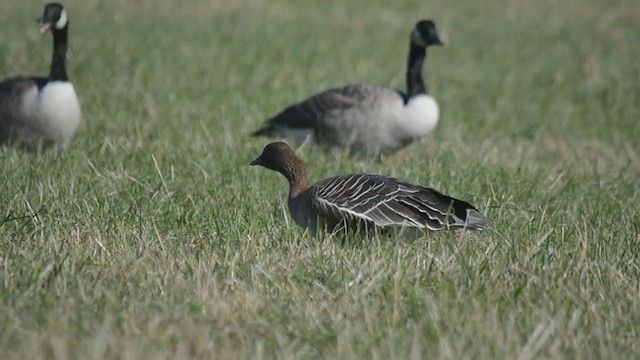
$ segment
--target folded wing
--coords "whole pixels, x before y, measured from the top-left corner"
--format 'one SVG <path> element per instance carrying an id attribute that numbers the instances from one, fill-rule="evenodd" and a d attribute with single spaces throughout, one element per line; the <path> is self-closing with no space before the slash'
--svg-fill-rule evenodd
<path id="1" fill-rule="evenodd" d="M 299 103 L 290 106 L 277 115 L 266 121 L 266 125 L 252 134 L 254 136 L 272 136 L 277 134 L 279 129 L 287 128 L 292 129 L 309 129 L 316 131 L 324 126 L 321 121 L 329 112 L 345 110 L 356 106 L 378 93 L 387 89 L 377 85 L 359 84 L 341 87 L 328 90 L 313 96 Z"/>
<path id="2" fill-rule="evenodd" d="M 15 124 L 22 120 L 23 113 L 22 103 L 24 94 L 35 86 L 41 89 L 45 85 L 49 79 L 37 77 L 26 77 L 19 76 L 0 81 L 0 143 L 6 142 L 14 131 L 16 126 L 26 126 L 26 124 Z"/>
<path id="3" fill-rule="evenodd" d="M 342 221 L 371 223 L 381 227 L 401 226 L 421 228 L 436 230 L 447 228 L 458 228 L 481 229 L 491 227 L 491 221 L 480 213 L 469 203 L 449 197 L 435 190 L 406 183 L 390 177 L 362 174 L 354 174 L 327 179 L 315 185 L 313 191 L 313 206 L 318 215 L 332 220 L 336 222 Z"/>

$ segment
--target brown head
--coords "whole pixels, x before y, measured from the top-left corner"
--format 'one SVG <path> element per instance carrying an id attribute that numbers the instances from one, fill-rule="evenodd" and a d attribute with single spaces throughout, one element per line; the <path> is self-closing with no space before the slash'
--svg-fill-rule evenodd
<path id="1" fill-rule="evenodd" d="M 295 196 L 309 187 L 305 164 L 299 159 L 291 148 L 285 142 L 274 142 L 267 145 L 264 149 L 261 155 L 250 163 L 251 166 L 259 165 L 271 170 L 277 171 L 287 178 L 291 187 L 290 192 L 290 196 Z"/>

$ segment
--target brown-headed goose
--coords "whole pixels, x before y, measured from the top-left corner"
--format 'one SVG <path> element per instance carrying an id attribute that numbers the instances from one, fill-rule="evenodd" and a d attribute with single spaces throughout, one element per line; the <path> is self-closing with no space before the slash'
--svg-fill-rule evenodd
<path id="1" fill-rule="evenodd" d="M 337 148 L 347 147 L 354 151 L 376 154 L 392 152 L 431 132 L 437 125 L 439 117 L 439 108 L 435 99 L 429 95 L 421 74 L 428 46 L 443 44 L 433 22 L 429 20 L 422 20 L 417 23 L 410 36 L 410 47 L 406 77 L 408 93 L 403 93 L 397 89 L 376 85 L 364 84 L 352 85 L 331 89 L 315 95 L 299 103 L 290 106 L 277 115 L 266 121 L 266 125 L 252 134 L 253 136 L 286 137 L 299 142 L 308 136 L 316 143 L 323 143 Z"/>
<path id="2" fill-rule="evenodd" d="M 50 3 L 45 6 L 43 16 L 38 20 L 42 25 L 41 32 L 51 31 L 53 36 L 53 53 L 48 78 L 20 76 L 6 79 L 0 82 L 0 145 L 10 143 L 20 143 L 29 147 L 44 146 L 55 144 L 64 145 L 70 141 L 76 131 L 80 121 L 80 106 L 73 85 L 68 78 L 65 65 L 66 59 L 69 24 L 68 14 L 62 5 L 58 3 Z"/>
<path id="3" fill-rule="evenodd" d="M 288 207 L 293 218 L 297 224 L 312 231 L 325 230 L 330 232 L 345 231 L 355 227 L 359 229 L 392 228 L 412 228 L 433 230 L 448 229 L 486 229 L 491 227 L 491 221 L 467 202 L 450 197 L 430 188 L 410 184 L 394 178 L 380 175 L 362 174 L 341 175 L 323 180 L 310 186 L 305 167 L 303 163 L 288 145 L 282 142 L 275 142 L 266 146 L 260 156 L 250 163 L 253 165 L 259 165 L 278 172 L 285 176 L 289 182 Z"/>

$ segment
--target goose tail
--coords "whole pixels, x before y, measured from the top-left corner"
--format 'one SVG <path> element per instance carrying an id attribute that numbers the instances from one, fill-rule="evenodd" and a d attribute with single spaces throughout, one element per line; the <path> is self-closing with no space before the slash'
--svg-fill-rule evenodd
<path id="1" fill-rule="evenodd" d="M 465 227 L 472 229 L 482 230 L 487 229 L 492 229 L 493 225 L 492 221 L 487 217 L 478 211 L 474 209 L 467 209 L 467 215 L 465 221 Z"/>
<path id="2" fill-rule="evenodd" d="M 252 137 L 272 137 L 276 135 L 276 129 L 270 124 L 267 125 L 257 130 L 252 133 L 251 134 Z"/>

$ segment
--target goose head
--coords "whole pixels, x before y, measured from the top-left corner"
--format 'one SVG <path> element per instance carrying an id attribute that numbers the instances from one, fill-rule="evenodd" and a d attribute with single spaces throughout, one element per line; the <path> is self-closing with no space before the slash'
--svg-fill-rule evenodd
<path id="1" fill-rule="evenodd" d="M 306 169 L 304 163 L 299 159 L 291 148 L 285 142 L 275 142 L 267 145 L 264 149 L 261 155 L 250 163 L 251 166 L 261 166 L 271 170 L 276 171 L 285 176 L 289 182 L 290 186 L 290 196 L 295 197 L 309 187 L 308 179 Z"/>
<path id="2" fill-rule="evenodd" d="M 411 40 L 414 45 L 421 47 L 425 47 L 433 45 L 444 45 L 444 43 L 441 39 L 439 35 L 434 22 L 430 20 L 422 20 L 417 23 L 411 35 Z"/>
<path id="3" fill-rule="evenodd" d="M 292 164 L 301 162 L 290 147 L 285 142 L 275 142 L 267 145 L 260 156 L 253 160 L 250 164 L 252 166 L 258 165 L 274 171 L 283 172 L 284 169 L 290 167 Z"/>
<path id="4" fill-rule="evenodd" d="M 63 29 L 67 26 L 68 22 L 68 17 L 67 13 L 65 9 L 61 4 L 57 3 L 49 3 L 45 6 L 43 15 L 36 20 L 42 25 L 40 30 L 43 34 L 48 31 L 55 31 Z"/>

